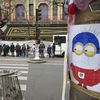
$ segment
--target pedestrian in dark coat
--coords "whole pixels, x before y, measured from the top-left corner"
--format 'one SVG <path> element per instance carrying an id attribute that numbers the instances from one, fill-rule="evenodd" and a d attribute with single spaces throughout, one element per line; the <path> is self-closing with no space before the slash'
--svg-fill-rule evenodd
<path id="1" fill-rule="evenodd" d="M 3 47 L 3 56 L 6 56 L 7 52 L 6 48 L 6 44 L 4 44 Z"/>
<path id="2" fill-rule="evenodd" d="M 27 43 L 26 50 L 26 56 L 28 57 L 30 51 L 30 47 Z"/>
<path id="3" fill-rule="evenodd" d="M 20 55 L 20 49 L 21 49 L 19 44 L 17 42 L 16 49 L 16 56 L 19 57 Z"/>
<path id="4" fill-rule="evenodd" d="M 47 52 L 49 56 L 50 59 L 51 57 L 51 47 L 50 44 L 47 48 Z"/>
<path id="5" fill-rule="evenodd" d="M 55 57 L 55 43 L 53 43 L 52 48 L 53 57 Z"/>
<path id="6" fill-rule="evenodd" d="M 44 54 L 45 44 L 42 42 L 41 41 L 39 48 L 40 57 L 43 58 L 44 58 Z"/>
<path id="7" fill-rule="evenodd" d="M 9 45 L 7 43 L 6 48 L 6 54 L 8 57 L 9 49 Z"/>
<path id="8" fill-rule="evenodd" d="M 14 56 L 15 47 L 13 43 L 11 43 L 10 48 L 11 55 Z"/>
<path id="9" fill-rule="evenodd" d="M 22 56 L 26 57 L 24 56 L 26 56 L 26 47 L 24 43 L 22 46 Z"/>

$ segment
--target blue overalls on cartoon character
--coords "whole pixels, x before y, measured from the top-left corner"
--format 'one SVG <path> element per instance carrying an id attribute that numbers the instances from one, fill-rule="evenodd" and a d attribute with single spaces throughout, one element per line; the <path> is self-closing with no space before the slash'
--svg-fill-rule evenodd
<path id="1" fill-rule="evenodd" d="M 100 62 L 99 64 L 100 60 L 99 62 L 100 51 L 100 47 L 99 42 L 96 36 L 93 34 L 89 32 L 83 32 L 78 34 L 73 38 L 72 43 L 72 61 L 70 65 L 72 72 L 73 76 L 78 82 L 78 84 L 86 88 L 88 87 L 86 86 L 91 86 L 91 87 L 96 85 L 100 83 Z"/>

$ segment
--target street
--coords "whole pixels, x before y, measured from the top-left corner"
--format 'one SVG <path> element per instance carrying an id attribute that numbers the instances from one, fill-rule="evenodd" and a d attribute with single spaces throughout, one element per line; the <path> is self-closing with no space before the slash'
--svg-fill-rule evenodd
<path id="1" fill-rule="evenodd" d="M 9 57 L 1 57 L 0 60 L 0 69 L 14 69 L 18 70 L 22 72 L 22 75 L 18 77 L 20 84 L 23 95 L 24 100 L 61 100 L 62 91 L 63 77 L 63 58 L 48 58 L 44 59 L 48 62 L 39 64 L 31 63 L 26 62 L 31 59 L 27 58 Z"/>

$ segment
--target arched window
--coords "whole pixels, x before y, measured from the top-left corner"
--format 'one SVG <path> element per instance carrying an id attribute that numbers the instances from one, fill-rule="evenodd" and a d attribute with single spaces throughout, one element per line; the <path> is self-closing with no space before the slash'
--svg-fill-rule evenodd
<path id="1" fill-rule="evenodd" d="M 41 9 L 41 15 L 42 13 L 41 17 L 42 22 L 43 21 L 47 21 L 48 19 L 48 5 L 44 3 L 43 3 L 39 5 L 39 9 Z"/>
<path id="2" fill-rule="evenodd" d="M 25 20 L 25 10 L 24 5 L 20 4 L 18 4 L 17 6 L 16 4 L 16 9 L 15 10 L 16 14 L 14 15 L 16 15 L 16 19 L 17 21 L 21 21 Z"/>

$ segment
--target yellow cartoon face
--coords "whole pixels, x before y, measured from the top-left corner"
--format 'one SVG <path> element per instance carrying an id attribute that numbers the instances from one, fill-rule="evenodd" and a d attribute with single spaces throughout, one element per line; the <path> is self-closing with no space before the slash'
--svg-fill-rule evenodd
<path id="1" fill-rule="evenodd" d="M 96 48 L 94 44 L 90 43 L 88 43 L 84 48 L 84 54 L 90 57 L 94 56 L 96 53 Z"/>
<path id="2" fill-rule="evenodd" d="M 81 55 L 83 52 L 83 44 L 79 42 L 77 43 L 76 43 L 74 47 L 74 51 L 77 55 Z"/>
<path id="3" fill-rule="evenodd" d="M 90 57 L 94 56 L 96 52 L 96 48 L 94 44 L 93 43 L 89 43 L 84 46 L 83 45 L 82 43 L 78 42 L 74 45 L 73 52 L 74 50 L 75 54 L 80 55 L 83 53 L 87 56 Z"/>

